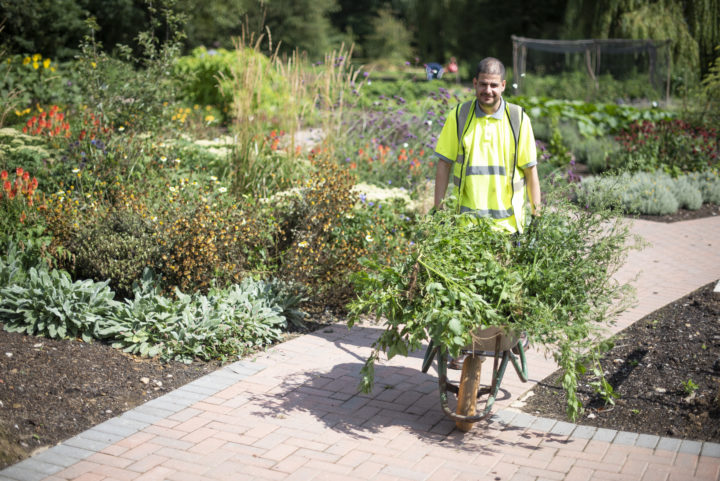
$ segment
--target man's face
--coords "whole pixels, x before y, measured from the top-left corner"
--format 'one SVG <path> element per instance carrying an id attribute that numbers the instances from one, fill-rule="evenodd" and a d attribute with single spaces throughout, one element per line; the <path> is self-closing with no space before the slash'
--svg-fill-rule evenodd
<path id="1" fill-rule="evenodd" d="M 501 97 L 506 85 L 506 81 L 502 79 L 500 75 L 496 74 L 480 74 L 472 80 L 475 88 L 478 102 L 481 108 L 485 111 L 495 112 L 499 106 L 501 101 Z"/>

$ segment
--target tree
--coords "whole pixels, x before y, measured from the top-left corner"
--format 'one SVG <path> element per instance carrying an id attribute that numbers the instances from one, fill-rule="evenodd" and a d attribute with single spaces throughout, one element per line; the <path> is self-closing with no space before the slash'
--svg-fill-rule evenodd
<path id="1" fill-rule="evenodd" d="M 567 5 L 563 38 L 639 38 L 643 35 L 655 35 L 655 40 L 670 39 L 673 45 L 673 64 L 684 66 L 688 64 L 684 56 L 689 55 L 694 63 L 692 69 L 697 73 L 707 73 L 710 63 L 714 58 L 713 48 L 720 43 L 720 0 L 567 0 Z"/>
<path id="2" fill-rule="evenodd" d="M 9 52 L 20 54 L 30 54 L 39 53 L 46 57 L 57 59 L 67 59 L 78 53 L 78 46 L 86 31 L 84 20 L 89 14 L 85 2 L 73 0 L 0 0 L 0 21 L 5 21 L 4 43 Z"/>
<path id="3" fill-rule="evenodd" d="M 373 19 L 372 24 L 373 31 L 367 38 L 365 48 L 366 54 L 368 58 L 391 60 L 400 62 L 408 59 L 412 57 L 411 35 L 402 21 L 395 17 L 389 9 L 382 9 L 378 12 L 378 16 Z"/>

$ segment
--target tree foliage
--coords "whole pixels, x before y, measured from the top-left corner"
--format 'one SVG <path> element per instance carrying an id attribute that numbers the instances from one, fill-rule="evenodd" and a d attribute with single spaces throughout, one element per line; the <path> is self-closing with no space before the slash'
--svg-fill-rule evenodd
<path id="1" fill-rule="evenodd" d="M 720 43 L 720 0 L 567 0 L 563 38 L 638 38 L 671 39 L 673 46 L 673 64 L 684 67 L 687 63 L 686 54 L 691 57 L 692 69 L 699 73 L 707 73 L 710 62 L 714 59 L 713 48 Z"/>

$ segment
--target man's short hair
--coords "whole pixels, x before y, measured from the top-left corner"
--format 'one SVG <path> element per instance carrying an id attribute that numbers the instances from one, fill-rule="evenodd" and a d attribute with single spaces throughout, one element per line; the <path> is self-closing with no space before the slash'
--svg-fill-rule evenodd
<path id="1" fill-rule="evenodd" d="M 486 57 L 478 63 L 476 68 L 475 77 L 481 74 L 492 75 L 499 75 L 503 81 L 505 78 L 505 68 L 502 62 L 496 58 L 490 57 Z"/>

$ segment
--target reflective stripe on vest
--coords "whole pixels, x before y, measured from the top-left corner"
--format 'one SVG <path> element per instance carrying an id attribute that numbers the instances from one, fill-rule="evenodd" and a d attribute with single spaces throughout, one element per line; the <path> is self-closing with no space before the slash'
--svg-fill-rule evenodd
<path id="1" fill-rule="evenodd" d="M 519 136 L 524 112 L 521 106 L 505 102 L 506 108 L 505 112 L 509 119 L 514 141 L 514 156 L 511 175 L 512 181 L 511 185 L 512 189 L 511 201 L 512 207 L 508 209 L 471 209 L 466 206 L 458 205 L 459 212 L 472 212 L 478 216 L 487 216 L 497 219 L 507 218 L 516 213 L 515 220 L 518 230 L 522 232 L 524 224 L 525 180 L 519 173 L 517 167 Z M 476 100 L 462 103 L 456 110 L 456 121 L 458 140 L 458 152 L 456 161 L 460 166 L 460 177 L 453 175 L 453 184 L 458 188 L 459 198 L 461 200 L 466 177 L 470 175 L 508 175 L 504 166 L 474 166 L 468 165 L 470 160 L 465 158 L 463 139 L 470 125 L 468 121 L 475 106 Z"/>

